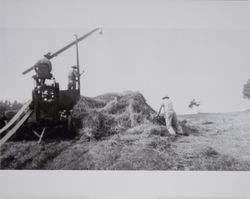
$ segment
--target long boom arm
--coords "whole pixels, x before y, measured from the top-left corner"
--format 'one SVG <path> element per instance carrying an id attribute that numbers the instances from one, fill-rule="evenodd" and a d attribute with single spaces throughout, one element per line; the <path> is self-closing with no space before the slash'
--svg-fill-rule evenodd
<path id="1" fill-rule="evenodd" d="M 96 28 L 94 29 L 88 33 L 84 35 L 81 37 L 80 37 L 76 40 L 72 42 L 66 46 L 62 48 L 54 53 L 50 55 L 47 55 L 47 58 L 50 59 L 54 58 L 55 57 L 69 48 L 76 44 L 76 42 L 79 42 L 90 36 L 90 35 L 99 30 L 101 31 L 101 29 L 100 28 Z M 34 66 L 33 66 L 29 68 L 22 73 L 24 75 L 33 70 L 34 68 Z"/>

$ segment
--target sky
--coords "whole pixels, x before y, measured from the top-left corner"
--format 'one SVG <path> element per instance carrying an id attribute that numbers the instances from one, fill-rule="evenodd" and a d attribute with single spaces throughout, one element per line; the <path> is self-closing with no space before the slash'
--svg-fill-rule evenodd
<path id="1" fill-rule="evenodd" d="M 250 33 L 248 25 L 248 2 L 244 1 L 157 1 L 153 5 L 151 0 L 144 3 L 139 1 L 124 3 L 124 1 L 115 2 L 110 0 L 105 3 L 96 0 L 92 2 L 88 1 L 60 1 L 55 0 L 50 3 L 46 1 L 33 1 L 26 0 L 21 3 L 17 1 L 5 1 L 1 0 L 0 17 L 0 100 L 6 99 L 24 101 L 31 98 L 31 91 L 34 85 L 32 78 L 33 72 L 26 75 L 21 74 L 24 70 L 35 64 L 47 52 L 54 52 L 75 39 L 74 34 L 82 35 L 96 27 L 103 27 L 103 36 L 95 33 L 79 44 L 81 70 L 87 71 L 82 77 L 82 95 L 91 97 L 111 92 L 121 92 L 129 90 L 141 92 L 152 107 L 157 111 L 161 103 L 161 97 L 167 94 L 171 97 L 176 111 L 180 114 L 193 113 L 197 110 L 188 109 L 189 102 L 194 98 L 201 102 L 200 112 L 230 112 L 250 109 L 250 100 L 243 99 L 242 92 L 243 86 L 250 77 L 249 56 Z M 73 47 L 52 60 L 53 70 L 53 75 L 60 84 L 60 89 L 66 89 L 67 83 L 67 74 L 70 67 L 76 63 L 75 48 Z M 36 14 L 46 9 L 46 15 Z"/>

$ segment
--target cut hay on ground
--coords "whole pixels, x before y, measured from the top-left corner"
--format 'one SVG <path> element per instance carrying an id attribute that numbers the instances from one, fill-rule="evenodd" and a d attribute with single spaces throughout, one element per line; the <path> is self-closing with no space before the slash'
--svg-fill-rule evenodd
<path id="1" fill-rule="evenodd" d="M 92 98 L 86 97 L 82 97 L 74 108 L 72 113 L 78 129 L 78 135 L 72 139 L 66 139 L 58 138 L 50 140 L 44 140 L 40 146 L 35 141 L 9 142 L 1 148 L 1 169 L 72 169 L 76 170 L 80 169 L 89 170 L 181 170 L 207 170 L 220 169 L 230 170 L 237 169 L 237 170 L 250 168 L 249 166 L 239 164 L 236 160 L 219 153 L 211 147 L 202 146 L 196 151 L 192 144 L 193 138 L 199 139 L 204 133 L 202 129 L 185 120 L 181 121 L 182 130 L 192 136 L 186 137 L 174 137 L 169 134 L 166 126 L 160 124 L 162 123 L 161 118 L 156 118 L 156 112 L 149 106 L 141 93 L 137 92 L 127 92 L 119 94 L 112 93 L 99 96 Z M 188 151 L 185 142 L 189 142 L 191 155 L 188 155 Z M 214 164 L 217 160 L 220 164 Z"/>

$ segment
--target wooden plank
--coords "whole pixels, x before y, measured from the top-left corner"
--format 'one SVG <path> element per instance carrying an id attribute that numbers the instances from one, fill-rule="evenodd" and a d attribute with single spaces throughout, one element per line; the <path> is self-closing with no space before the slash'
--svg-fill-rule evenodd
<path id="1" fill-rule="evenodd" d="M 46 128 L 43 128 L 43 130 L 39 138 L 38 143 L 39 144 L 40 144 L 44 135 Z"/>
<path id="2" fill-rule="evenodd" d="M 25 104 L 21 107 L 21 108 L 9 122 L 1 129 L 0 130 L 0 134 L 4 133 L 4 132 L 10 128 L 20 117 L 26 110 L 29 106 L 31 102 L 31 100 L 30 100 Z"/>
<path id="3" fill-rule="evenodd" d="M 24 122 L 28 119 L 31 114 L 32 114 L 33 110 L 28 110 L 28 111 L 20 120 L 5 136 L 0 140 L 0 148 L 13 134 L 17 133 L 16 132 Z"/>

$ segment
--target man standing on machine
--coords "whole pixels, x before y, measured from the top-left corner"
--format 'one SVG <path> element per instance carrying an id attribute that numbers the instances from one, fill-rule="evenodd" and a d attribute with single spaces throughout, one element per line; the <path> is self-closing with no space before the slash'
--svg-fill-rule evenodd
<path id="1" fill-rule="evenodd" d="M 77 67 L 75 65 L 71 67 L 71 69 L 68 74 L 68 90 L 74 90 L 76 89 L 76 85 L 78 81 L 79 77 L 79 75 L 77 71 Z"/>

